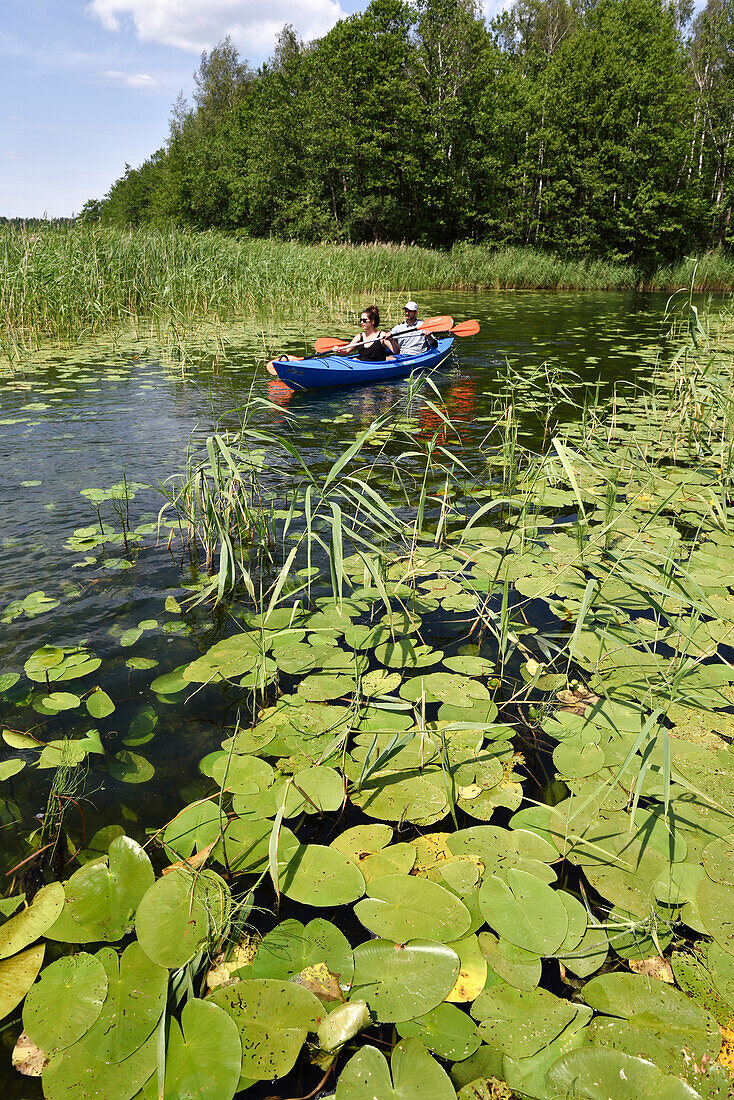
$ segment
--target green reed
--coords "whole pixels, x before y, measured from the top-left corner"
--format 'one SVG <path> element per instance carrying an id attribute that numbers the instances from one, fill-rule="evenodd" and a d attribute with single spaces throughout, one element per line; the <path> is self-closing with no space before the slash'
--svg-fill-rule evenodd
<path id="1" fill-rule="evenodd" d="M 400 245 L 310 245 L 272 240 L 237 239 L 216 231 L 197 233 L 186 230 L 117 229 L 83 226 L 60 229 L 22 229 L 0 226 L 0 352 L 11 359 L 45 341 L 72 342 L 131 325 L 143 339 L 148 332 L 183 366 L 188 347 L 205 339 L 217 356 L 223 354 L 221 326 L 225 321 L 262 316 L 275 311 L 301 317 L 345 314 L 357 294 L 370 298 L 418 292 L 423 289 L 625 289 L 642 284 L 639 272 L 629 265 L 599 260 L 573 260 L 522 248 L 495 249 L 462 243 L 445 252 Z M 734 285 L 734 265 L 722 256 L 703 258 L 697 269 L 695 284 L 698 289 Z M 653 279 L 654 287 L 678 285 L 679 273 L 670 270 Z"/>

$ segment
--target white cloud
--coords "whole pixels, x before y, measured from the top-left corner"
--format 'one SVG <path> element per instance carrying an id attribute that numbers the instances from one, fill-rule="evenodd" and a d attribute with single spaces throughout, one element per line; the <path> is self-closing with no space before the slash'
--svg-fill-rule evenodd
<path id="1" fill-rule="evenodd" d="M 127 88 L 138 90 L 156 89 L 160 86 L 158 81 L 148 74 L 142 73 L 135 73 L 112 70 L 105 70 L 100 74 L 104 77 L 114 83 Z"/>
<path id="2" fill-rule="evenodd" d="M 300 35 L 307 40 L 320 36 L 345 14 L 338 0 L 269 0 L 264 18 L 262 0 L 91 0 L 87 9 L 109 31 L 120 32 L 125 24 L 132 24 L 139 40 L 175 47 L 194 52 L 210 49 L 228 33 L 244 57 L 259 59 L 271 50 L 276 36 L 285 23 L 292 23 Z"/>

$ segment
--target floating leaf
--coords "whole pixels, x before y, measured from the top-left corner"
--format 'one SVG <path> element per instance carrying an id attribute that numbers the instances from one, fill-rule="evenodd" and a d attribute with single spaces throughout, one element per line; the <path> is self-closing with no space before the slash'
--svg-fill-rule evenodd
<path id="1" fill-rule="evenodd" d="M 183 966 L 205 943 L 219 939 L 227 925 L 230 913 L 230 892 L 222 879 L 212 871 L 206 870 L 195 873 L 177 868 L 151 885 L 140 902 L 137 911 L 135 926 L 140 945 L 148 958 L 160 966 L 172 969 Z"/>
<path id="2" fill-rule="evenodd" d="M 32 943 L 51 928 L 63 909 L 65 894 L 61 883 L 55 882 L 41 888 L 36 895 L 31 905 L 0 925 L 0 959 L 7 958 Z"/>
<path id="3" fill-rule="evenodd" d="M 92 1056 L 104 1062 L 120 1062 L 130 1056 L 144 1044 L 156 1025 L 164 1008 L 168 981 L 168 971 L 150 961 L 137 942 L 132 942 L 120 957 L 112 948 L 103 948 L 96 956 L 105 968 L 108 985 L 107 995 L 100 1016 L 85 1035 L 84 1045 Z"/>
<path id="4" fill-rule="evenodd" d="M 131 929 L 135 912 L 139 902 L 155 878 L 149 858 L 143 849 L 127 836 L 115 838 L 110 844 L 108 857 L 88 863 L 74 873 L 65 885 L 66 901 L 59 918 L 46 934 L 48 938 L 73 943 L 86 943 L 97 940 L 110 941 L 118 940 Z"/>
<path id="5" fill-rule="evenodd" d="M 230 1100 L 238 1089 L 242 1056 L 240 1037 L 237 1023 L 218 1005 L 197 999 L 191 999 L 186 1002 L 181 1015 L 181 1027 L 175 1019 L 171 1019 L 166 1055 L 164 1097 L 170 1100 L 193 1096 L 218 1100 Z"/>
<path id="6" fill-rule="evenodd" d="M 92 1097 L 102 1100 L 132 1100 L 155 1071 L 157 1059 L 157 1035 L 155 1031 L 143 1046 L 122 1062 L 106 1063 L 94 1058 L 85 1050 L 84 1039 L 54 1056 L 43 1074 L 43 1091 L 47 1100 L 88 1100 Z"/>
<path id="7" fill-rule="evenodd" d="M 92 717 L 99 719 L 108 716 L 115 711 L 115 706 L 112 700 L 104 690 L 98 687 L 86 698 L 86 706 L 89 713 Z"/>
<path id="8" fill-rule="evenodd" d="M 292 1069 L 309 1031 L 315 1032 L 324 1013 L 320 1002 L 311 992 L 293 983 L 266 979 L 237 981 L 214 991 L 208 999 L 223 1009 L 233 1018 L 239 1030 L 242 1047 L 242 1075 L 257 1080 L 268 1080 L 284 1076 Z"/>
<path id="9" fill-rule="evenodd" d="M 386 940 L 374 939 L 359 945 L 354 950 L 355 967 L 352 985 L 352 996 L 366 1000 L 371 1010 L 380 1022 L 402 1022 L 424 1014 L 437 1006 L 453 988 L 459 971 L 459 957 L 450 947 L 430 941 L 413 940 L 401 945 Z"/>
<path id="10" fill-rule="evenodd" d="M 84 1035 L 99 1017 L 107 991 L 107 977 L 101 961 L 92 955 L 83 952 L 76 955 L 62 958 L 45 968 L 39 982 L 32 986 L 26 998 L 23 1011 L 23 1026 L 30 1038 L 49 1055 L 74 1043 Z"/>
<path id="11" fill-rule="evenodd" d="M 397 1044 L 392 1053 L 390 1068 L 382 1053 L 372 1046 L 365 1046 L 355 1054 L 340 1073 L 335 1100 L 443 1100 L 455 1100 L 455 1092 L 448 1076 L 417 1039 L 407 1038 Z"/>
<path id="12" fill-rule="evenodd" d="M 571 1095 L 582 1100 L 638 1100 L 641 1096 L 659 1100 L 699 1100 L 699 1094 L 680 1079 L 664 1073 L 649 1061 L 613 1050 L 592 1046 L 578 1049 L 564 1055 L 551 1066 L 547 1074 L 548 1083 L 562 1095 Z"/>
<path id="13" fill-rule="evenodd" d="M 144 783 L 151 779 L 155 773 L 155 768 L 145 757 L 123 749 L 108 760 L 108 769 L 113 778 L 125 783 L 134 784 Z"/>
<path id="14" fill-rule="evenodd" d="M 384 876 L 373 881 L 368 888 L 368 896 L 354 906 L 355 916 L 376 936 L 402 943 L 419 936 L 445 943 L 460 938 L 470 929 L 471 917 L 465 905 L 453 894 L 436 883 L 417 877 L 399 874 Z"/>
<path id="15" fill-rule="evenodd" d="M 218 838 L 226 822 L 226 818 L 222 819 L 218 805 L 211 801 L 204 801 L 188 806 L 167 825 L 163 835 L 163 842 L 182 858 L 190 856 L 192 852 L 202 849 Z"/>
<path id="16" fill-rule="evenodd" d="M 348 904 L 363 895 L 365 888 L 364 879 L 357 866 L 336 850 L 322 845 L 310 844 L 300 846 L 286 864 L 280 876 L 280 890 L 292 900 L 312 906 L 325 907 Z"/>
<path id="17" fill-rule="evenodd" d="M 472 1006 L 472 1015 L 480 1022 L 479 1031 L 481 1038 L 491 1046 L 514 1058 L 530 1057 L 540 1051 L 559 1035 L 577 1015 L 578 1007 L 541 988 L 530 991 L 522 991 L 502 983 L 493 986 L 481 993 Z"/>
<path id="18" fill-rule="evenodd" d="M 423 1016 L 397 1024 L 397 1031 L 403 1038 L 412 1037 L 420 1040 L 425 1047 L 440 1057 L 452 1061 L 461 1061 L 470 1056 L 481 1045 L 476 1025 L 469 1015 L 452 1004 L 443 1003 Z"/>
<path id="19" fill-rule="evenodd" d="M 19 759 L 12 759 L 0 762 L 0 782 L 7 780 L 20 772 L 25 766 L 26 761 Z"/>
<path id="20" fill-rule="evenodd" d="M 539 955 L 553 954 L 561 945 L 566 936 L 568 925 L 568 916 L 563 902 L 558 894 L 535 876 L 510 867 L 502 878 L 494 874 L 484 879 L 479 894 L 479 903 L 486 920 L 503 937 L 513 943 Z"/>
<path id="21" fill-rule="evenodd" d="M 0 1021 L 9 1014 L 23 999 L 35 981 L 43 961 L 45 949 L 45 945 L 41 944 L 30 948 L 9 958 L 0 961 Z"/>
<path id="22" fill-rule="evenodd" d="M 615 973 L 592 979 L 583 989 L 583 1000 L 603 1016 L 597 1016 L 591 1026 L 591 1036 L 594 1042 L 648 1058 L 663 1068 L 675 1067 L 676 1072 L 684 1073 L 692 1055 L 697 1063 L 713 1061 L 718 1054 L 722 1037 L 715 1019 L 682 993 L 666 984 L 650 981 L 642 975 Z"/>
<path id="23" fill-rule="evenodd" d="M 320 963 L 326 964 L 330 973 L 336 977 L 343 988 L 348 989 L 351 983 L 354 965 L 352 948 L 343 933 L 327 920 L 317 918 L 304 927 L 301 922 L 291 919 L 282 921 L 264 937 L 257 950 L 253 963 L 252 976 L 256 978 L 270 978 L 291 980 L 308 968 Z"/>

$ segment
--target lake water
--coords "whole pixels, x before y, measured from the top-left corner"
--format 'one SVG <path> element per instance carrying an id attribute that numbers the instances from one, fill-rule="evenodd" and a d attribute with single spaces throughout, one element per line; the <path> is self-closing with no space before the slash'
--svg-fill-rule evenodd
<path id="1" fill-rule="evenodd" d="M 156 734 L 136 748 L 156 770 L 155 780 L 142 783 L 121 782 L 94 764 L 87 781 L 84 801 L 71 813 L 70 828 L 84 838 L 109 821 L 121 822 L 137 840 L 169 819 L 198 788 L 197 760 L 221 741 L 223 729 L 234 724 L 237 700 L 226 691 L 200 691 L 183 708 L 149 692 L 151 679 L 193 658 L 227 627 L 226 619 L 200 610 L 183 619 L 164 602 L 184 599 L 182 562 L 150 533 L 130 567 L 124 555 L 100 568 L 66 545 L 76 528 L 96 524 L 96 510 L 81 490 L 106 487 L 122 478 L 145 485 L 131 504 L 131 525 L 154 524 L 164 499 L 158 486 L 184 469 L 187 451 L 221 426 L 236 426 L 238 409 L 251 393 L 274 403 L 255 412 L 254 423 L 288 433 L 312 468 L 333 460 L 339 449 L 379 415 L 404 408 L 410 383 L 295 394 L 270 381 L 263 368 L 262 338 L 253 333 L 232 351 L 228 363 L 184 372 L 129 353 L 61 353 L 43 369 L 6 376 L 0 401 L 3 488 L 0 497 L 0 617 L 0 674 L 17 672 L 40 645 L 84 645 L 103 662 L 97 677 L 116 704 L 115 714 L 94 723 L 83 710 L 38 717 L 41 739 L 78 735 L 96 724 L 110 753 L 153 720 Z M 572 418 L 589 387 L 607 392 L 645 379 L 666 344 L 665 295 L 634 293 L 459 293 L 419 295 L 422 315 L 451 312 L 457 320 L 476 317 L 483 327 L 479 336 L 456 341 L 454 358 L 432 379 L 452 419 L 460 423 L 462 461 L 481 477 L 487 433 L 496 421 L 498 403 L 517 395 L 524 443 L 538 448 L 555 421 Z M 29 854 L 21 832 L 45 806 L 51 772 L 27 768 L 0 789 L 4 862 L 9 868 Z M 10 604 L 40 590 L 58 604 L 38 615 L 13 614 Z M 0 1080 L 8 1082 L 8 1095 L 28 1097 L 35 1087 L 0 1065 Z M 292 469 L 271 466 L 267 455 L 262 477 L 264 485 L 287 486 Z M 12 729 L 32 730 L 26 707 L 22 727 L 11 704 L 0 702 L 2 719 Z M 286 322 L 281 349 L 303 354 L 304 346 Z M 430 410 L 423 410 L 419 429 L 428 437 L 440 424 Z M 126 661 L 132 655 L 158 663 L 151 669 L 130 668 Z M 350 335 L 350 326 L 332 334 Z"/>

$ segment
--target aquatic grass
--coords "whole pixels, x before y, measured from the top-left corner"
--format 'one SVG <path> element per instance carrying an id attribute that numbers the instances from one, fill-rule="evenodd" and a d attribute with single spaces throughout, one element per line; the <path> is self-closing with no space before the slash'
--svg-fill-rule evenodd
<path id="1" fill-rule="evenodd" d="M 620 263 L 582 258 L 574 260 L 522 248 L 493 249 L 461 242 L 445 253 L 404 245 L 311 245 L 273 240 L 240 240 L 216 231 L 197 233 L 188 230 L 116 229 L 88 225 L 28 230 L 11 226 L 0 227 L 0 351 L 10 362 L 46 341 L 67 344 L 125 327 L 162 348 L 165 355 L 184 369 L 194 349 L 215 361 L 227 355 L 223 323 L 244 318 L 251 322 L 275 312 L 299 318 L 345 318 L 352 312 L 354 295 L 383 298 L 428 289 L 623 289 L 642 285 L 638 271 Z M 696 272 L 696 289 L 717 289 L 725 282 L 734 287 L 731 261 L 704 257 Z M 687 271 L 662 274 L 653 285 L 676 288 Z"/>

